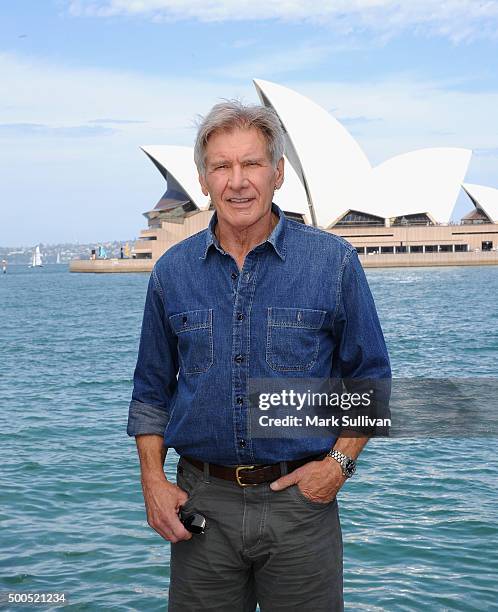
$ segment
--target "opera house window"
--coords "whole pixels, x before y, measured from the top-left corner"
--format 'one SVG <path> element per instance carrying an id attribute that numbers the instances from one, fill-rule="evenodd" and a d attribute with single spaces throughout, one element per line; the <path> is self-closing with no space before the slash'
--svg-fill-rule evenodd
<path id="1" fill-rule="evenodd" d="M 383 218 L 373 215 L 353 210 L 350 210 L 335 226 L 384 226 L 385 222 Z"/>
<path id="2" fill-rule="evenodd" d="M 425 226 L 433 224 L 431 220 L 428 215 L 424 213 L 418 214 L 410 214 L 399 217 L 395 217 L 391 225 L 395 226 L 412 225 L 425 225 Z"/>

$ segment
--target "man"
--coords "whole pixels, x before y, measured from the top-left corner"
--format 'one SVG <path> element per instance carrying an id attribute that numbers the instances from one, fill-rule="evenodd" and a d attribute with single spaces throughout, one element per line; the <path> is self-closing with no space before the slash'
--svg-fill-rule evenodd
<path id="1" fill-rule="evenodd" d="M 211 198 L 215 211 L 208 228 L 170 248 L 157 262 L 150 276 L 127 432 L 136 437 L 148 524 L 172 544 L 169 610 L 181 612 L 211 610 L 219 612 L 254 611 L 258 601 L 262 612 L 342 610 L 342 544 L 336 494 L 355 468 L 354 461 L 368 439 L 366 435 L 261 437 L 250 420 L 249 383 L 254 379 L 389 378 L 389 360 L 373 300 L 355 249 L 341 237 L 287 219 L 271 199 L 284 180 L 284 136 L 277 116 L 267 108 L 227 102 L 215 106 L 200 124 L 195 149 L 195 160 L 203 193 Z M 180 510 L 203 514 L 207 524 L 205 534 L 192 536 L 179 519 Z M 166 479 L 163 467 L 168 446 L 180 454 L 176 485 Z"/>

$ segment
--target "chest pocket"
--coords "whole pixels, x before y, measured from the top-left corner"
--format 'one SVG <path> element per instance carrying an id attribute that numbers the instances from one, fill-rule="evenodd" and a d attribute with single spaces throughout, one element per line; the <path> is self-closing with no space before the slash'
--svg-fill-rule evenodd
<path id="1" fill-rule="evenodd" d="M 303 371 L 310 370 L 317 360 L 320 340 L 319 331 L 323 324 L 326 311 L 310 309 L 290 308 L 276 308 L 270 307 L 268 312 L 266 358 L 268 365 L 273 369 L 279 371 Z"/>
<path id="2" fill-rule="evenodd" d="M 205 309 L 182 312 L 169 317 L 170 324 L 178 339 L 178 348 L 180 364 L 185 374 L 193 374 L 205 372 L 212 366 L 214 360 L 213 347 L 213 322 L 212 324 L 213 313 L 213 309 Z"/>

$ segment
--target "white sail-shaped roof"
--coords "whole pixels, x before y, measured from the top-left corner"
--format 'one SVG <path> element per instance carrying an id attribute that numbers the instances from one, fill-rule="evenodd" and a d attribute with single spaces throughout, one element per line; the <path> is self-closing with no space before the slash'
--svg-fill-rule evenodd
<path id="1" fill-rule="evenodd" d="M 257 92 L 262 102 L 276 111 L 286 131 L 287 147 L 286 154 L 301 179 L 308 197 L 313 223 L 328 229 L 350 209 L 386 218 L 410 214 L 427 213 L 434 221 L 449 222 L 471 155 L 471 150 L 456 148 L 438 148 L 415 151 L 394 157 L 373 169 L 358 143 L 332 115 L 312 101 L 291 89 L 260 79 L 254 81 Z"/>
<path id="2" fill-rule="evenodd" d="M 471 150 L 457 148 L 427 148 L 396 156 L 389 159 L 373 169 L 371 173 L 371 180 L 364 185 L 364 201 L 368 204 L 371 198 L 371 206 L 367 211 L 386 218 L 418 213 L 426 213 L 437 222 L 448 222 L 451 217 L 456 200 L 471 157 Z"/>
<path id="3" fill-rule="evenodd" d="M 498 189 L 486 186 L 478 185 L 479 184 L 464 183 L 462 186 L 474 203 L 480 207 L 484 212 L 494 223 L 498 223 Z"/>
<path id="4" fill-rule="evenodd" d="M 141 148 L 150 158 L 154 163 L 168 183 L 168 188 L 182 191 L 187 194 L 191 202 L 201 210 L 206 210 L 209 206 L 209 199 L 203 194 L 198 180 L 193 157 L 193 150 L 191 147 L 179 146 L 157 145 L 141 146 Z"/>
<path id="5" fill-rule="evenodd" d="M 193 156 L 193 148 L 181 146 L 155 145 L 141 147 L 157 167 L 168 183 L 168 188 L 184 192 L 189 198 L 191 202 L 201 210 L 207 210 L 209 206 L 209 198 L 203 195 L 198 179 L 198 175 Z M 302 185 L 291 165 L 287 162 L 284 169 L 284 182 L 281 188 L 275 192 L 274 201 L 282 210 L 303 215 L 307 223 L 311 222 L 306 196 Z"/>
<path id="6" fill-rule="evenodd" d="M 308 195 L 312 216 L 317 225 L 327 227 L 333 218 L 349 207 L 344 205 L 344 198 L 349 196 L 351 187 L 358 179 L 358 173 L 367 174 L 371 166 L 366 156 L 359 145 L 336 119 L 321 107 L 309 99 L 290 89 L 264 80 L 256 79 L 254 83 L 262 103 L 273 108 L 279 116 L 286 132 L 286 155 L 300 178 Z"/>

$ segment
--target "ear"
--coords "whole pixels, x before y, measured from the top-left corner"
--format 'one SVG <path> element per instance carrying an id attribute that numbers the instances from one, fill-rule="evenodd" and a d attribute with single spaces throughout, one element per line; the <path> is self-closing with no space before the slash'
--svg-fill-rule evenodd
<path id="1" fill-rule="evenodd" d="M 199 182 L 201 186 L 202 193 L 206 196 L 210 195 L 207 187 L 207 184 L 203 175 L 199 174 L 198 177 Z"/>
<path id="2" fill-rule="evenodd" d="M 280 188 L 284 180 L 284 158 L 282 157 L 278 162 L 275 171 L 275 188 L 278 189 Z"/>

